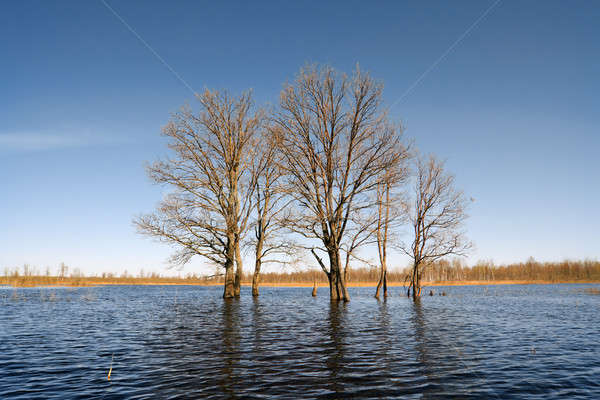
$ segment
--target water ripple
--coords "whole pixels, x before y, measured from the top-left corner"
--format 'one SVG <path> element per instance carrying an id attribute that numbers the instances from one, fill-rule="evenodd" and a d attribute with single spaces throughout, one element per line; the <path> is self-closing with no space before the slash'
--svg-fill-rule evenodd
<path id="1" fill-rule="evenodd" d="M 376 301 L 370 288 L 351 289 L 352 301 L 348 304 L 331 304 L 322 291 L 317 299 L 310 296 L 310 289 L 291 288 L 281 289 L 262 288 L 260 299 L 252 299 L 246 287 L 241 301 L 220 300 L 220 288 L 186 287 L 108 287 L 69 289 L 4 289 L 0 298 L 0 399 L 131 398 L 197 398 L 220 399 L 310 398 L 321 399 L 352 398 L 600 398 L 600 333 L 599 296 L 585 295 L 582 289 L 591 285 L 512 286 L 439 288 L 448 293 L 448 297 L 428 296 L 415 305 L 397 290 L 387 301 Z M 111 380 L 106 379 L 112 361 Z"/>

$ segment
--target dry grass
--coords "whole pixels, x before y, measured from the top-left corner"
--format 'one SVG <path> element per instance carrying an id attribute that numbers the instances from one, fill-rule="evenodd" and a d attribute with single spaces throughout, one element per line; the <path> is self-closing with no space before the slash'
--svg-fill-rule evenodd
<path id="1" fill-rule="evenodd" d="M 155 278 L 137 278 L 131 277 L 123 278 L 79 277 L 75 278 L 67 277 L 26 276 L 28 277 L 0 277 L 0 284 L 16 287 L 87 287 L 109 285 L 186 285 L 209 286 L 220 286 L 224 283 L 219 280 L 212 279 L 167 277 Z M 557 281 L 537 280 L 468 280 L 462 281 L 453 280 L 449 281 L 422 282 L 422 286 L 450 286 L 483 285 L 528 284 L 584 283 L 600 283 L 600 280 L 561 280 Z M 261 283 L 261 287 L 310 287 L 314 286 L 314 281 L 279 281 Z M 348 287 L 373 287 L 377 286 L 377 281 L 349 281 Z M 403 287 L 403 282 L 388 282 L 389 287 Z M 584 289 L 588 294 L 600 294 L 600 289 Z M 321 281 L 316 283 L 318 287 L 329 287 L 327 282 Z M 251 280 L 242 281 L 242 286 L 251 286 Z"/>
<path id="2" fill-rule="evenodd" d="M 524 263 L 505 265 L 495 265 L 491 263 L 479 263 L 471 267 L 466 266 L 456 261 L 451 263 L 443 260 L 437 263 L 425 266 L 423 274 L 423 286 L 522 284 L 589 283 L 600 283 L 600 261 L 569 261 L 542 263 L 530 260 Z M 22 271 L 16 269 L 11 273 L 5 268 L 5 275 L 0 277 L 0 285 L 8 285 L 16 287 L 51 286 L 75 287 L 107 285 L 197 285 L 210 286 L 223 284 L 223 276 L 209 277 L 199 276 L 190 274 L 185 277 L 163 277 L 157 274 L 133 277 L 125 272 L 119 277 L 105 273 L 100 276 L 84 276 L 78 272 L 70 276 L 52 276 L 33 273 L 31 268 L 25 264 Z M 315 281 L 319 287 L 327 287 L 328 283 L 325 275 L 321 270 L 311 269 L 292 272 L 268 273 L 261 274 L 261 287 L 312 287 Z M 348 284 L 352 287 L 367 287 L 376 286 L 379 275 L 377 268 L 353 268 L 348 270 Z M 393 269 L 388 272 L 388 286 L 402 286 L 408 270 Z M 243 276 L 242 283 L 247 286 L 252 282 L 252 274 L 248 273 Z"/>
<path id="3" fill-rule="evenodd" d="M 35 287 L 39 286 L 56 287 L 82 287 L 108 285 L 205 285 L 218 284 L 214 282 L 204 279 L 196 278 L 159 277 L 151 278 L 120 277 L 107 278 L 97 277 L 69 277 L 35 276 L 20 276 L 16 277 L 12 276 L 4 276 L 0 278 L 0 285 L 9 285 L 15 287 Z"/>

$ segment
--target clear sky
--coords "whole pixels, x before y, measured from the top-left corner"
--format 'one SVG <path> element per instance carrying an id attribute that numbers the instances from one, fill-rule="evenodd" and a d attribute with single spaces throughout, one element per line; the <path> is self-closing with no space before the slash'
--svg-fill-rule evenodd
<path id="1" fill-rule="evenodd" d="M 456 175 L 458 185 L 474 198 L 467 227 L 476 248 L 468 262 L 491 259 L 498 263 L 520 261 L 532 256 L 539 260 L 598 259 L 600 245 L 599 180 L 598 152 L 600 148 L 600 1 L 511 1 L 319 2 L 170 2 L 106 0 L 107 4 L 141 37 L 136 37 L 102 1 L 14 1 L 3 1 L 0 20 L 0 268 L 31 264 L 43 270 L 62 261 L 87 273 L 110 272 L 167 271 L 165 260 L 172 249 L 136 234 L 131 221 L 136 214 L 153 210 L 164 190 L 149 183 L 143 164 L 167 153 L 160 129 L 180 106 L 194 102 L 190 89 L 223 88 L 236 92 L 252 87 L 258 102 L 276 103 L 283 82 L 289 79 L 307 62 L 326 63 L 349 73 L 356 63 L 386 84 L 384 94 L 393 120 L 401 121 L 421 152 L 436 152 Z M 198 261 L 184 271 L 208 272 Z M 392 265 L 406 262 L 399 258 Z"/>

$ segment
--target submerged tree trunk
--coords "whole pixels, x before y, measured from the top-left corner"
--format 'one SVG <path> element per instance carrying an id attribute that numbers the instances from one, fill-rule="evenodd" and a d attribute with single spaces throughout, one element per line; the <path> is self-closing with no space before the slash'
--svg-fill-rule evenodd
<path id="1" fill-rule="evenodd" d="M 255 265 L 255 270 L 253 275 L 252 288 L 252 294 L 254 297 L 259 296 L 260 273 L 261 263 L 260 259 L 257 259 Z"/>
<path id="2" fill-rule="evenodd" d="M 252 287 L 252 294 L 254 297 L 259 296 L 260 273 L 260 271 L 262 262 L 260 257 L 257 257 L 255 263 L 255 268 L 253 276 Z"/>
<path id="3" fill-rule="evenodd" d="M 235 260 L 236 268 L 234 281 L 234 285 L 235 297 L 240 297 L 241 287 L 241 283 L 243 271 L 243 266 L 240 251 L 239 243 L 240 242 L 236 241 L 235 250 Z"/>
<path id="4" fill-rule="evenodd" d="M 234 282 L 234 276 L 233 263 L 227 260 L 225 267 L 225 278 L 224 291 L 223 298 L 231 298 L 235 297 Z"/>
<path id="5" fill-rule="evenodd" d="M 253 276 L 252 287 L 252 294 L 254 297 L 259 296 L 260 273 L 262 262 L 263 253 L 264 233 L 264 224 L 261 218 L 258 222 L 259 226 L 256 233 L 257 239 L 255 250 L 255 267 Z M 269 205 L 268 204 L 265 200 L 265 204 Z"/>
<path id="6" fill-rule="evenodd" d="M 346 282 L 340 263 L 339 254 L 339 250 L 331 247 L 328 252 L 330 267 L 328 272 L 322 260 L 313 249 L 311 251 L 317 260 L 322 269 L 325 273 L 328 279 L 330 292 L 330 300 L 335 301 L 340 300 L 349 301 L 349 295 L 346 286 Z"/>
<path id="7" fill-rule="evenodd" d="M 387 248 L 388 232 L 390 221 L 390 194 L 391 184 L 389 180 L 388 180 L 378 186 L 377 194 L 378 198 L 378 214 L 377 237 L 378 252 L 380 264 L 380 276 L 376 291 L 375 297 L 379 300 L 380 290 L 383 285 L 383 294 L 384 298 L 387 297 Z M 384 195 L 385 193 L 385 201 L 383 200 Z"/>
<path id="8" fill-rule="evenodd" d="M 387 298 L 387 260 L 386 262 L 387 255 L 386 246 L 387 236 L 387 232 L 385 232 L 385 241 L 377 240 L 381 243 L 378 243 L 380 259 L 381 266 L 380 267 L 380 276 L 376 291 L 375 297 L 379 298 L 380 294 L 380 290 L 383 286 L 383 296 Z"/>
<path id="9" fill-rule="evenodd" d="M 375 297 L 379 299 L 381 287 L 382 288 L 383 286 L 383 297 L 387 297 L 387 271 L 385 267 L 386 266 L 382 266 L 380 276 L 380 278 L 377 285 Z"/>
<path id="10" fill-rule="evenodd" d="M 416 301 L 419 297 L 420 299 L 421 289 L 420 284 L 419 265 L 415 264 L 413 267 L 412 277 L 411 281 L 412 295 L 413 300 Z"/>
<path id="11" fill-rule="evenodd" d="M 231 298 L 235 297 L 235 287 L 234 264 L 234 259 L 235 251 L 231 240 L 227 245 L 227 258 L 225 264 L 225 274 L 224 291 L 223 298 Z"/>
<path id="12" fill-rule="evenodd" d="M 330 249 L 328 252 L 330 263 L 330 273 L 328 277 L 330 286 L 330 299 L 337 301 L 337 300 L 348 301 L 350 300 L 346 285 L 345 277 L 340 264 L 339 251 L 338 249 Z"/>
<path id="13" fill-rule="evenodd" d="M 420 297 L 421 295 L 421 275 L 417 267 L 417 278 L 416 287 L 417 297 Z"/>
<path id="14" fill-rule="evenodd" d="M 225 274 L 224 291 L 223 298 L 231 298 L 236 297 L 235 290 L 235 273 L 234 269 L 235 265 L 235 245 L 234 234 L 228 233 L 227 237 L 228 237 L 226 245 L 226 253 L 225 251 L 226 258 L 224 267 L 225 269 Z"/>

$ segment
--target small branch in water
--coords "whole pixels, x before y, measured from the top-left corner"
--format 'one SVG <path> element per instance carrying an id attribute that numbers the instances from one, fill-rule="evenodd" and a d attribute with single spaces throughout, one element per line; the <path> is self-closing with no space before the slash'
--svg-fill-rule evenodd
<path id="1" fill-rule="evenodd" d="M 107 378 L 109 381 L 111 377 L 113 363 L 114 359 L 114 352 L 111 357 L 111 362 L 110 367 Z"/>

